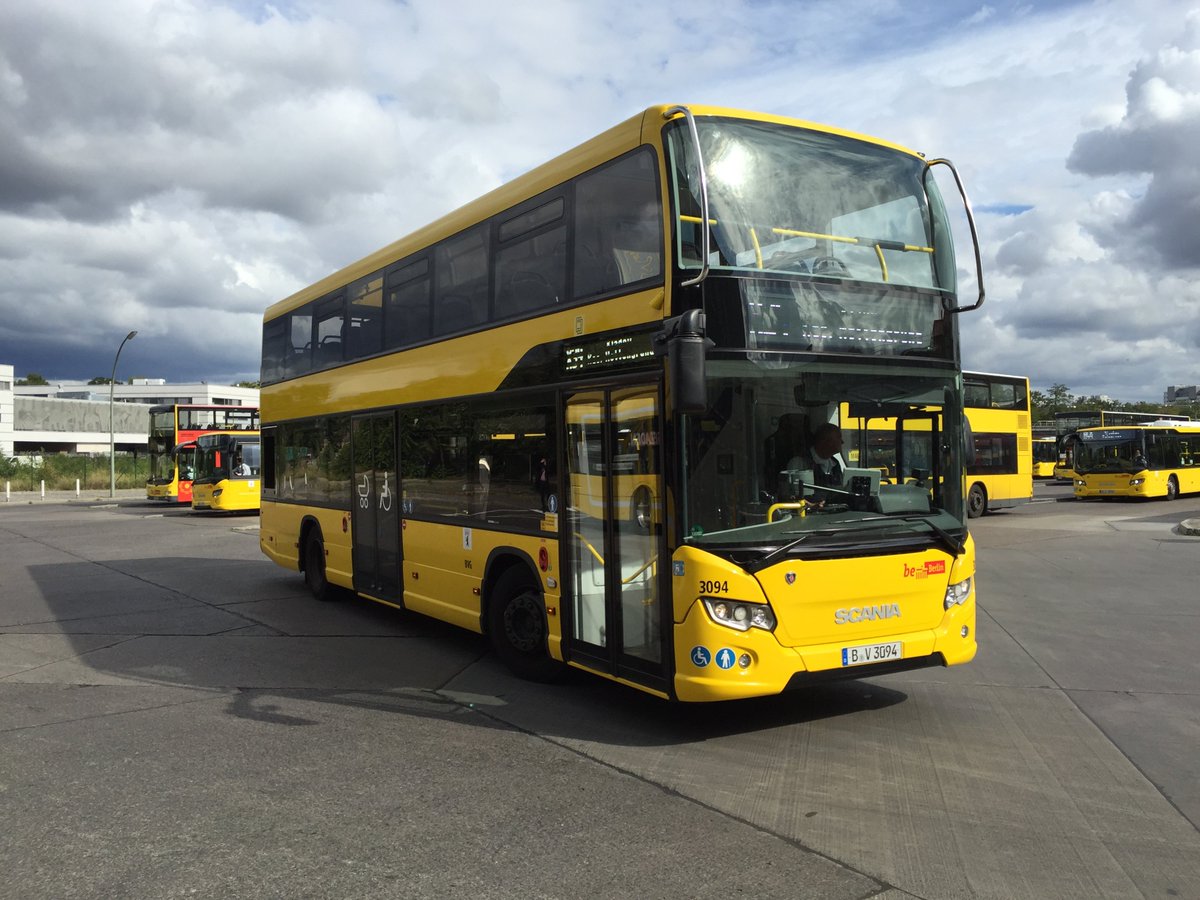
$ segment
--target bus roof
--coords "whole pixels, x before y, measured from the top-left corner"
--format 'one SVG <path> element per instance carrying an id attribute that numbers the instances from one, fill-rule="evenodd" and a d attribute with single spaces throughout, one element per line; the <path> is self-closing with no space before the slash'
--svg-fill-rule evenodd
<path id="1" fill-rule="evenodd" d="M 1100 432 L 1120 430 L 1170 429 L 1182 431 L 1189 433 L 1200 432 L 1200 420 L 1178 420 L 1164 419 L 1127 425 L 1090 426 L 1078 429 L 1077 433 L 1088 432 Z"/>
<path id="2" fill-rule="evenodd" d="M 657 140 L 668 111 L 679 104 L 659 104 L 647 109 L 457 209 L 331 274 L 268 307 L 263 320 L 268 321 L 361 277 L 377 272 L 389 263 L 453 235 L 506 209 L 637 147 Z M 859 133 L 813 122 L 768 114 L 713 106 L 688 105 L 694 116 L 737 118 L 803 128 L 846 137 L 890 148 L 904 154 L 920 157 L 918 153 L 901 145 Z"/>

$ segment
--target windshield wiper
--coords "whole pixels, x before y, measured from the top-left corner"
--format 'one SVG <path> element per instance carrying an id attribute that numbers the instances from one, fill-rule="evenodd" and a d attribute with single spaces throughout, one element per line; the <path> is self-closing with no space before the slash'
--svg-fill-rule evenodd
<path id="1" fill-rule="evenodd" d="M 956 558 L 964 552 L 966 544 L 925 516 L 919 515 L 906 515 L 900 516 L 886 515 L 866 518 L 858 521 L 891 521 L 920 522 L 928 527 L 951 552 L 952 556 Z"/>

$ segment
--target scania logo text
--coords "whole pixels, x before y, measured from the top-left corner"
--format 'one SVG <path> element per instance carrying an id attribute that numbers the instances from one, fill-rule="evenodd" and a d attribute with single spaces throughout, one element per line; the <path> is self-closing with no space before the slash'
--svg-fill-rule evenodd
<path id="1" fill-rule="evenodd" d="M 854 607 L 846 609 L 839 609 L 835 611 L 835 624 L 841 624 L 856 623 L 881 619 L 886 619 L 901 616 L 901 612 L 898 604 L 885 604 L 877 606 L 861 607 Z"/>

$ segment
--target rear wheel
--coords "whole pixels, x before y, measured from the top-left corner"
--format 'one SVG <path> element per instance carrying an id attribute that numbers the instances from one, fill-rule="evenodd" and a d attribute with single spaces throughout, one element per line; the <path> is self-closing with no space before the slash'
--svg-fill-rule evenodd
<path id="1" fill-rule="evenodd" d="M 507 667 L 520 677 L 530 680 L 545 682 L 553 681 L 561 675 L 564 665 L 550 657 L 548 650 L 548 630 L 543 598 L 539 587 L 528 572 L 520 567 L 512 567 L 500 576 L 491 592 L 488 610 L 489 638 L 496 654 Z"/>
<path id="2" fill-rule="evenodd" d="M 334 592 L 326 577 L 326 570 L 325 551 L 322 534 L 319 528 L 314 526 L 308 531 L 304 544 L 304 575 L 306 584 L 315 599 L 322 601 L 327 601 L 334 598 Z"/>
<path id="3" fill-rule="evenodd" d="M 967 513 L 969 518 L 978 518 L 986 511 L 987 503 L 986 491 L 982 485 L 978 483 L 973 483 L 969 490 L 967 500 Z"/>
<path id="4" fill-rule="evenodd" d="M 1165 500 L 1170 501 L 1174 500 L 1178 497 L 1179 491 L 1179 486 L 1176 476 L 1172 475 L 1168 478 L 1166 489 L 1166 493 Z"/>

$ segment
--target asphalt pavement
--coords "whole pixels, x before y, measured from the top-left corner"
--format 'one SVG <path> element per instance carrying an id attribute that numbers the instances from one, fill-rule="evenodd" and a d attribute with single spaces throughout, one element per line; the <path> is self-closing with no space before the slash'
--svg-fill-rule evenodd
<path id="1" fill-rule="evenodd" d="M 1181 532 L 1179 522 L 1200 515 L 1200 497 L 1164 504 L 1078 503 L 1041 484 L 1034 504 L 972 522 L 979 550 L 980 654 L 969 666 L 833 684 L 747 703 L 677 706 L 579 673 L 551 686 L 520 682 L 495 663 L 482 637 L 356 599 L 320 605 L 305 594 L 301 580 L 260 557 L 254 516 L 205 516 L 120 497 L 0 503 L 0 842 L 0 897 L 640 897 L 989 898 L 1200 897 L 1200 633 L 1194 583 L 1200 568 L 1200 539 Z"/>

